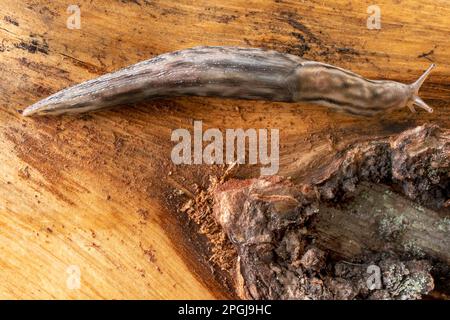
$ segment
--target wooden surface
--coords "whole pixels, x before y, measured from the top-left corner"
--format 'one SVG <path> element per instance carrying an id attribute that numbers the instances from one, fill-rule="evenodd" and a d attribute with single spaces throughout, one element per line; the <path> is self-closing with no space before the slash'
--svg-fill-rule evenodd
<path id="1" fill-rule="evenodd" d="M 448 1 L 378 1 L 381 11 L 381 30 L 367 30 L 367 1 L 155 1 L 151 0 L 117 1 L 79 1 L 81 12 L 81 30 L 66 29 L 68 1 L 20 1 L 2 0 L 0 8 L 0 231 L 0 298 L 225 298 L 233 296 L 220 282 L 206 262 L 204 241 L 195 234 L 195 228 L 178 209 L 196 187 L 205 188 L 211 175 L 221 170 L 210 166 L 175 166 L 170 162 L 171 131 L 180 127 L 191 129 L 193 120 L 203 120 L 205 127 L 230 128 L 280 128 L 281 174 L 300 179 L 304 172 L 352 141 L 387 135 L 427 122 L 432 122 L 448 128 L 450 111 L 450 37 L 450 8 Z M 334 113 L 324 108 L 311 105 L 191 98 L 147 102 L 84 116 L 30 119 L 21 117 L 18 110 L 63 88 L 165 52 L 198 45 L 233 45 L 270 48 L 347 68 L 371 78 L 413 82 L 433 60 L 438 66 L 424 85 L 420 95 L 436 110 L 433 114 L 411 114 L 406 109 L 375 119 L 361 119 Z M 72 290 L 67 285 L 69 266 L 78 266 L 81 272 L 81 288 Z M 243 167 L 240 172 L 241 177 L 255 176 L 260 170 Z"/>

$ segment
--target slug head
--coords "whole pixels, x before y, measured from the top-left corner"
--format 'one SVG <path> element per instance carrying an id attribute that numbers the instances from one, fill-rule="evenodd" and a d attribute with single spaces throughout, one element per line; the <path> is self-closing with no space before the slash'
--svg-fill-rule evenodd
<path id="1" fill-rule="evenodd" d="M 412 112 L 416 112 L 415 107 L 416 106 L 421 108 L 431 113 L 433 112 L 433 109 L 424 102 L 419 96 L 419 91 L 423 83 L 429 75 L 431 71 L 435 66 L 435 64 L 432 64 L 415 82 L 409 85 L 408 86 L 410 91 L 410 95 L 408 98 L 406 105 Z"/>

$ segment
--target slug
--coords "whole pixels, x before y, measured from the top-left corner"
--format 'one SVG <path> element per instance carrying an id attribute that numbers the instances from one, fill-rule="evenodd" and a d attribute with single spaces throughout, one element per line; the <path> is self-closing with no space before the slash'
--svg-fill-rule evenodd
<path id="1" fill-rule="evenodd" d="M 181 96 L 203 96 L 288 102 L 307 102 L 325 106 L 354 115 L 371 116 L 382 112 L 407 106 L 411 111 L 415 112 L 414 105 L 430 112 L 434 111 L 418 95 L 418 91 L 434 66 L 430 66 L 418 80 L 411 84 L 404 84 L 392 81 L 366 79 L 359 75 L 347 70 L 327 64 L 303 59 L 294 55 L 253 48 L 203 46 L 164 54 L 122 69 L 62 90 L 26 108 L 22 114 L 28 116 L 86 112 L 124 103 L 135 102 L 145 99 Z"/>

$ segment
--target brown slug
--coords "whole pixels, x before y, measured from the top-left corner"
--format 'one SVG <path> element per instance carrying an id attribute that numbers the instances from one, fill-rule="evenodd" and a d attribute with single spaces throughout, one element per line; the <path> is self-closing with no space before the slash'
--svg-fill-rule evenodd
<path id="1" fill-rule="evenodd" d="M 294 55 L 259 49 L 232 47 L 212 47 L 204 46 L 164 54 L 122 69 L 62 90 L 30 106 L 23 111 L 23 116 L 40 115 L 53 115 L 91 111 L 110 106 L 153 98 L 184 96 L 204 96 L 288 102 L 308 102 L 326 106 L 337 110 L 356 115 L 371 116 L 382 112 L 407 106 L 412 112 L 415 105 L 429 112 L 434 111 L 417 95 L 420 87 L 434 66 L 430 66 L 418 80 L 411 84 L 405 84 L 393 81 L 381 80 L 370 80 L 347 70 L 323 63 L 305 60 Z"/>

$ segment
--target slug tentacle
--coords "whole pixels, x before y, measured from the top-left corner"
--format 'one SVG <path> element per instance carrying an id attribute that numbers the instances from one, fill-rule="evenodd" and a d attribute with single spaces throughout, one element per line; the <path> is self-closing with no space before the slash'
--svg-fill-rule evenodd
<path id="1" fill-rule="evenodd" d="M 433 109 L 426 104 L 419 96 L 419 91 L 422 85 L 431 72 L 432 70 L 435 66 L 435 64 L 431 64 L 429 68 L 413 83 L 410 86 L 412 91 L 412 95 L 408 104 L 409 109 L 413 112 L 416 112 L 414 106 L 415 105 L 422 108 L 432 114 L 433 110 Z"/>
<path id="2" fill-rule="evenodd" d="M 429 68 L 417 81 L 410 85 L 392 81 L 370 80 L 347 70 L 323 63 L 305 60 L 293 55 L 259 49 L 232 47 L 196 47 L 161 55 L 151 59 L 62 90 L 30 106 L 23 111 L 23 116 L 86 112 L 120 104 L 155 98 L 183 96 L 207 96 L 228 98 L 291 102 L 308 102 L 327 106 L 350 114 L 370 116 L 388 110 L 407 106 L 414 112 L 414 104 L 432 113 L 431 108 L 419 98 L 418 91 L 434 65 Z"/>

